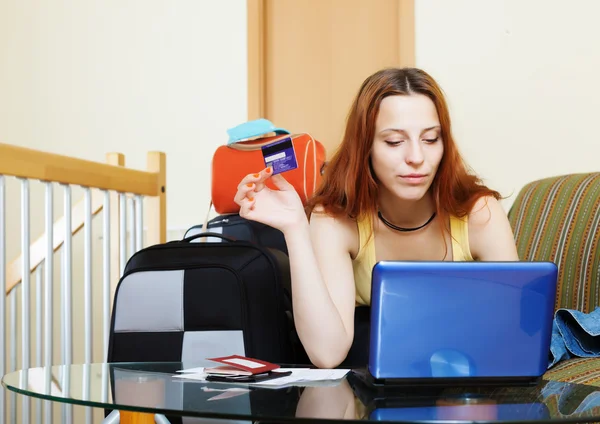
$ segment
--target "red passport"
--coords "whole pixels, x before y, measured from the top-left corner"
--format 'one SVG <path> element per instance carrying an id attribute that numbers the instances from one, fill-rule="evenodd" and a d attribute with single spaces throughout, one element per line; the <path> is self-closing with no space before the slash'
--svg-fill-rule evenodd
<path id="1" fill-rule="evenodd" d="M 206 359 L 223 364 L 223 366 L 208 368 L 204 370 L 207 374 L 232 375 L 254 375 L 268 372 L 279 368 L 281 366 L 261 360 L 235 355 L 230 356 Z"/>

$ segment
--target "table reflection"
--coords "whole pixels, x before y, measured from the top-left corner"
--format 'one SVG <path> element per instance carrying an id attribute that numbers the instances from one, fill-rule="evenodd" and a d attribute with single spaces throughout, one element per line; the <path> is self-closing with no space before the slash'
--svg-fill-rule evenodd
<path id="1" fill-rule="evenodd" d="M 379 389 L 369 386 L 352 371 L 345 379 L 335 382 L 320 382 L 311 387 L 295 386 L 275 389 L 185 380 L 173 376 L 184 367 L 181 363 L 130 363 L 126 364 L 92 364 L 33 368 L 8 374 L 2 379 L 5 385 L 23 394 L 107 409 L 139 408 L 143 412 L 155 411 L 168 415 L 182 415 L 252 421 L 273 420 L 288 422 L 295 419 L 421 421 L 558 421 L 563 420 L 600 421 L 600 387 L 563 382 L 541 381 L 535 386 L 513 387 L 393 388 Z"/>
<path id="2" fill-rule="evenodd" d="M 484 397 L 466 397 L 464 398 L 442 398 L 437 400 L 435 408 L 437 418 L 443 420 L 498 420 L 498 404 L 495 400 Z"/>
<path id="3" fill-rule="evenodd" d="M 153 375 L 138 371 L 119 370 L 115 370 L 114 382 L 113 386 L 114 390 L 114 403 L 122 405 L 135 405 L 139 407 L 165 408 L 165 386 L 166 388 L 165 378 L 158 375 Z"/>
<path id="4" fill-rule="evenodd" d="M 342 380 L 338 385 L 327 387 L 308 387 L 303 390 L 297 405 L 296 413 L 296 417 L 301 418 L 324 419 L 361 419 L 361 415 L 364 411 L 364 407 L 357 400 L 351 387 L 347 380 Z"/>

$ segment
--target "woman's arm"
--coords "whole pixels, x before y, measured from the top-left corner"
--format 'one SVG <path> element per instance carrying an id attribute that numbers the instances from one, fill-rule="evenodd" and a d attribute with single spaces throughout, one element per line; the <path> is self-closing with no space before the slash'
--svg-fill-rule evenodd
<path id="1" fill-rule="evenodd" d="M 315 366 L 323 368 L 334 368 L 344 360 L 352 344 L 354 331 L 355 284 L 349 246 L 352 242 L 352 234 L 348 225 L 324 214 L 314 213 L 309 222 L 284 233 L 290 258 L 294 315 L 295 325 L 300 339 L 311 361 Z"/>
<path id="2" fill-rule="evenodd" d="M 295 189 L 280 174 L 272 176 L 268 168 L 259 173 L 246 176 L 240 183 L 234 201 L 240 205 L 240 216 L 279 229 L 285 236 L 290 262 L 295 325 L 300 339 L 312 363 L 320 368 L 334 368 L 344 360 L 352 344 L 354 329 L 355 286 L 350 251 L 355 239 L 353 221 L 334 219 L 323 213 L 313 213 L 309 223 L 301 201 Z M 264 184 L 269 177 L 278 189 L 273 191 Z"/>
<path id="3" fill-rule="evenodd" d="M 474 259 L 482 261 L 518 261 L 519 259 L 513 233 L 507 215 L 499 202 L 494 197 L 482 197 L 475 204 L 469 216 L 468 226 L 469 236 L 469 243 L 472 255 Z"/>

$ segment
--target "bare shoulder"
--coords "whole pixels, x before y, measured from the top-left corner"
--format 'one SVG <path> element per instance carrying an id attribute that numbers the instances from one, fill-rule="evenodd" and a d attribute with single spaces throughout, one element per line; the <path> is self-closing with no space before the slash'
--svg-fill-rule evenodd
<path id="1" fill-rule="evenodd" d="M 511 261 L 518 260 L 518 256 L 513 233 L 506 213 L 500 202 L 495 198 L 491 196 L 485 196 L 480 198 L 476 201 L 469 214 L 468 222 L 469 234 L 469 242 L 472 256 L 477 260 L 488 261 Z"/>
<path id="2" fill-rule="evenodd" d="M 502 206 L 498 200 L 491 196 L 483 196 L 478 199 L 473 206 L 469 214 L 469 228 L 480 228 L 491 224 L 492 220 L 497 218 L 499 216 L 507 216 Z"/>
<path id="3" fill-rule="evenodd" d="M 358 233 L 355 221 L 347 217 L 335 217 L 324 211 L 322 207 L 316 206 L 310 216 L 310 228 L 312 239 L 323 240 L 326 244 L 330 241 L 337 245 L 341 245 L 351 253 L 358 239 Z"/>

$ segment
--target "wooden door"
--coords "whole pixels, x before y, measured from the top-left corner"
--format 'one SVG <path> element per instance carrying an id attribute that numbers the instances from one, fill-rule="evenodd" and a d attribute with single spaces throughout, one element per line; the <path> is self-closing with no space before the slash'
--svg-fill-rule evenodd
<path id="1" fill-rule="evenodd" d="M 362 82 L 367 76 L 386 66 L 414 66 L 414 0 L 248 0 L 248 104 L 249 120 L 263 117 L 293 132 L 309 132 L 326 146 L 329 157 L 340 143 L 350 105 Z"/>

